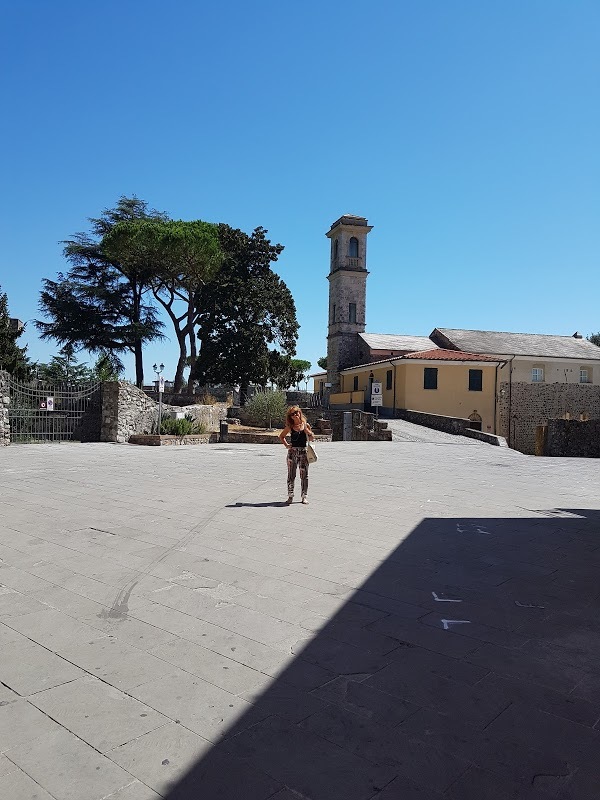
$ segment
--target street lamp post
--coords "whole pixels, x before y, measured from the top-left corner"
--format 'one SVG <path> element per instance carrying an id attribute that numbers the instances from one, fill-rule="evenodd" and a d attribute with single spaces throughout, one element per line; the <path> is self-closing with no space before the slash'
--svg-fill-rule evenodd
<path id="1" fill-rule="evenodd" d="M 162 396 L 164 389 L 164 383 L 162 383 L 160 376 L 164 369 L 164 365 L 162 362 L 158 367 L 156 363 L 153 365 L 153 369 L 157 377 L 157 386 L 159 397 L 158 422 L 158 434 L 159 436 L 161 431 L 162 417 Z"/>

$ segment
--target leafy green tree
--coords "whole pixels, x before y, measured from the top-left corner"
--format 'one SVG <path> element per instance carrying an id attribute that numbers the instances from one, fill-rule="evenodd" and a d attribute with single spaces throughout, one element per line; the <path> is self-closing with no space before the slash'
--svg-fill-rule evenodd
<path id="1" fill-rule="evenodd" d="M 291 385 L 295 384 L 299 388 L 300 382 L 305 381 L 310 371 L 312 365 L 310 361 L 299 359 L 291 359 L 291 365 L 295 373 L 294 378 Z"/>
<path id="2" fill-rule="evenodd" d="M 0 369 L 5 370 L 20 380 L 27 380 L 31 373 L 31 364 L 26 352 L 28 347 L 20 347 L 17 343 L 25 328 L 19 330 L 11 326 L 7 294 L 2 292 L 0 286 Z"/>
<path id="3" fill-rule="evenodd" d="M 318 365 L 321 369 L 326 370 L 327 368 L 327 356 L 322 356 L 324 357 L 319 358 L 317 362 Z"/>
<path id="4" fill-rule="evenodd" d="M 587 337 L 589 341 L 598 346 L 600 346 L 600 332 L 598 333 L 592 334 L 588 337 Z"/>
<path id="5" fill-rule="evenodd" d="M 287 408 L 286 397 L 284 392 L 267 389 L 259 389 L 246 404 L 246 408 L 251 420 L 257 423 L 261 423 L 271 430 L 274 419 L 279 424 L 283 424 Z"/>
<path id="6" fill-rule="evenodd" d="M 254 383 L 265 386 L 269 379 L 282 386 L 281 370 L 288 367 L 285 362 L 294 356 L 298 330 L 294 300 L 287 286 L 270 268 L 283 250 L 283 245 L 271 243 L 266 237 L 266 231 L 259 227 L 250 235 L 221 223 L 218 227 L 219 240 L 224 256 L 223 264 L 218 276 L 203 287 L 200 297 L 198 338 L 201 342 L 200 352 L 191 376 L 202 384 L 213 383 L 240 384 L 242 397 L 246 396 L 248 384 Z"/>
<path id="7" fill-rule="evenodd" d="M 111 358 L 109 354 L 101 354 L 95 362 L 93 369 L 93 378 L 98 381 L 114 381 L 118 380 L 122 371 L 119 364 L 114 362 Z"/>
<path id="8" fill-rule="evenodd" d="M 67 344 L 59 351 L 59 355 L 53 357 L 49 363 L 45 364 L 44 363 L 38 364 L 36 370 L 38 379 L 44 382 L 52 384 L 59 384 L 68 383 L 77 385 L 91 382 L 94 378 L 92 373 L 85 363 L 77 363 L 75 356 L 75 349 L 73 345 Z"/>
<path id="9" fill-rule="evenodd" d="M 216 225 L 201 221 L 144 220 L 122 222 L 114 226 L 103 239 L 103 245 L 107 253 L 133 271 L 148 272 L 151 276 L 150 283 L 155 300 L 163 307 L 172 323 L 179 346 L 179 357 L 174 379 L 174 392 L 180 392 L 182 388 L 184 368 L 189 364 L 192 369 L 197 357 L 196 330 L 202 289 L 209 280 L 213 279 L 220 269 L 222 257 Z"/>
<path id="10" fill-rule="evenodd" d="M 148 209 L 147 203 L 135 197 L 130 198 L 122 196 L 114 209 L 105 209 L 100 217 L 90 219 L 91 233 L 78 233 L 64 243 L 64 254 L 71 267 L 66 274 L 59 273 L 56 281 L 44 279 L 39 305 L 41 312 L 48 321 L 35 321 L 42 339 L 53 339 L 63 345 L 70 344 L 79 349 L 85 349 L 95 354 L 107 354 L 113 365 L 122 369 L 121 355 L 130 352 L 135 356 L 136 382 L 140 387 L 143 383 L 143 369 L 142 352 L 144 344 L 162 338 L 163 323 L 159 320 L 156 307 L 146 299 L 150 291 L 151 272 L 143 266 L 125 264 L 107 254 L 103 241 L 119 222 L 138 220 L 166 220 L 165 214 Z"/>

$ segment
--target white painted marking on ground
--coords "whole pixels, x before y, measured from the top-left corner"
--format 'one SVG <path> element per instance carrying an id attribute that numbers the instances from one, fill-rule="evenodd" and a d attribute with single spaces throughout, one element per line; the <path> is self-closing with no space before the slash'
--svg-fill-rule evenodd
<path id="1" fill-rule="evenodd" d="M 471 621 L 465 620 L 456 620 L 442 619 L 441 621 L 445 630 L 448 630 L 450 624 L 470 624 Z"/>
<path id="2" fill-rule="evenodd" d="M 438 602 L 447 602 L 456 603 L 460 603 L 463 601 L 460 599 L 456 599 L 440 598 L 436 593 L 432 591 L 432 595 L 435 601 Z"/>
<path id="3" fill-rule="evenodd" d="M 521 603 L 520 601 L 516 600 L 514 602 L 516 606 L 523 608 L 545 609 L 545 606 L 533 604 L 525 603 Z"/>

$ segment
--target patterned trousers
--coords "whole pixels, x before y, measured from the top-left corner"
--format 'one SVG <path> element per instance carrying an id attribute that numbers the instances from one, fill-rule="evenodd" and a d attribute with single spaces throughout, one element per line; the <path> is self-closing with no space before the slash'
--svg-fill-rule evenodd
<path id="1" fill-rule="evenodd" d="M 301 487 L 301 496 L 306 498 L 308 490 L 308 464 L 306 448 L 298 447 L 292 447 L 287 450 L 287 480 L 288 496 L 292 497 L 294 493 L 294 487 L 297 469 L 299 465 Z"/>

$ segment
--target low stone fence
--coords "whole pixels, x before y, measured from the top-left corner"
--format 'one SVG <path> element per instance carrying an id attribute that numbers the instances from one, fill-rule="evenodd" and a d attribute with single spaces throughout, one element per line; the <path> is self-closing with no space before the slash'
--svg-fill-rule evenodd
<path id="1" fill-rule="evenodd" d="M 506 447 L 508 446 L 505 438 L 500 436 L 481 431 L 470 427 L 471 421 L 465 418 L 460 418 L 410 410 L 398 409 L 396 412 L 396 418 L 403 419 L 409 422 L 452 434 L 459 435 L 479 440 L 492 445 Z"/>
<path id="2" fill-rule="evenodd" d="M 218 441 L 218 434 L 214 433 L 181 436 L 157 435 L 133 435 L 129 437 L 129 444 L 135 445 L 154 446 L 175 446 L 198 445 L 209 444 Z"/>
<path id="3" fill-rule="evenodd" d="M 462 435 L 471 422 L 467 419 L 441 415 L 405 409 L 396 409 L 395 417 L 406 421 L 427 427 L 453 434 Z"/>
<path id="4" fill-rule="evenodd" d="M 542 455 L 554 457 L 577 457 L 600 458 L 600 420 L 596 419 L 584 421 L 567 419 L 551 419 L 544 425 L 536 426 L 536 455 Z"/>

